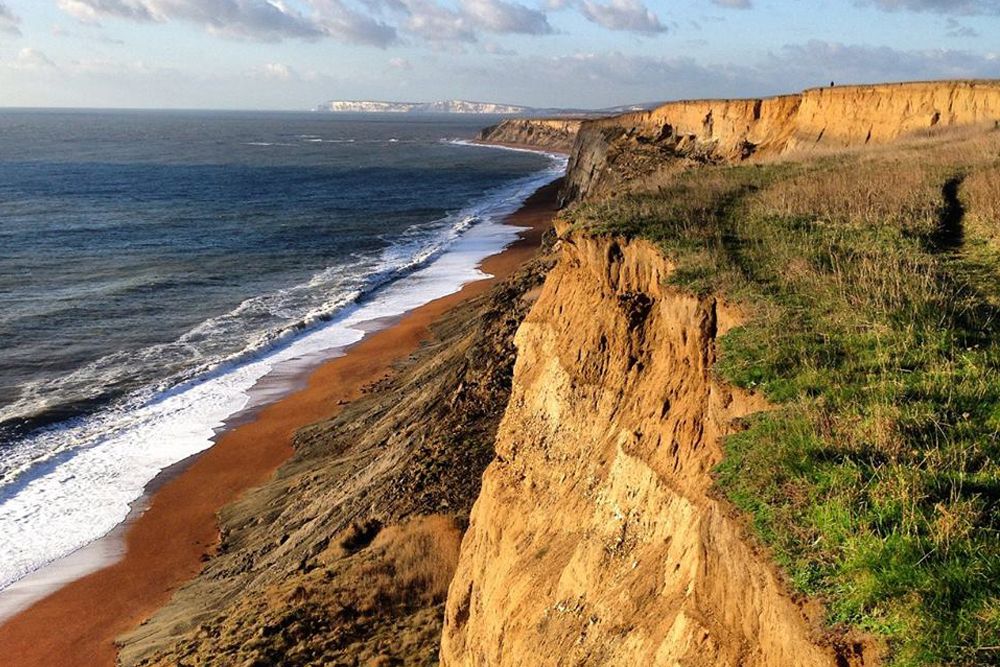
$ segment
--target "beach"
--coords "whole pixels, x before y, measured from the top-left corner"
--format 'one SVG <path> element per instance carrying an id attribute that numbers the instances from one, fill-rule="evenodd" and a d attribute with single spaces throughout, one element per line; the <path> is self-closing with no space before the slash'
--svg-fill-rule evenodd
<path id="1" fill-rule="evenodd" d="M 115 637 L 137 625 L 168 600 L 175 590 L 197 574 L 218 543 L 217 511 L 249 489 L 264 482 L 292 453 L 292 438 L 298 429 L 336 414 L 341 405 L 359 396 L 363 388 L 392 372 L 393 365 L 413 352 L 428 337 L 428 326 L 443 313 L 502 279 L 531 257 L 555 212 L 556 184 L 542 188 L 505 222 L 525 229 L 518 240 L 502 252 L 483 261 L 480 269 L 494 277 L 466 284 L 461 290 L 411 311 L 386 328 L 371 333 L 340 356 L 317 367 L 306 379 L 303 387 L 259 409 L 254 415 L 220 434 L 213 447 L 155 483 L 156 489 L 145 499 L 149 509 L 132 519 L 113 539 L 123 539 L 124 555 L 117 561 L 68 584 L 7 620 L 0 628 L 0 664 L 25 665 L 109 665 L 115 663 Z"/>

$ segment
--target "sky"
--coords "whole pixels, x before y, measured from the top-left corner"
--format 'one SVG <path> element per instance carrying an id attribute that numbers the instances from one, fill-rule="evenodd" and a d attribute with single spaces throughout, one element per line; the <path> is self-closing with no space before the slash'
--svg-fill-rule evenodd
<path id="1" fill-rule="evenodd" d="M 225 109 L 308 109 L 330 98 L 418 101 L 464 99 L 548 107 L 596 108 L 683 98 L 764 96 L 827 84 L 951 78 L 1000 78 L 1000 0 L 0 0 L 0 106 Z"/>

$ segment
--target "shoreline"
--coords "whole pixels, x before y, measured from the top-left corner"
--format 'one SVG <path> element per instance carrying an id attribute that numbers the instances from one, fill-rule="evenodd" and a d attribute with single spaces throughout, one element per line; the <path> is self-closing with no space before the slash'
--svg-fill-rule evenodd
<path id="1" fill-rule="evenodd" d="M 162 472 L 147 487 L 151 492 L 136 501 L 135 519 L 129 519 L 111 534 L 61 560 L 67 561 L 90 549 L 95 557 L 114 560 L 64 584 L 8 618 L 0 626 L 0 664 L 82 666 L 113 664 L 117 653 L 113 639 L 136 626 L 168 600 L 175 590 L 197 575 L 219 542 L 217 511 L 268 479 L 292 453 L 291 439 L 299 428 L 336 415 L 342 404 L 356 398 L 367 385 L 392 372 L 395 363 L 412 353 L 427 337 L 429 324 L 459 303 L 488 289 L 531 257 L 555 213 L 557 181 L 534 192 L 517 211 L 503 219 L 504 224 L 525 228 L 513 244 L 480 262 L 479 268 L 492 276 L 465 284 L 460 290 L 420 306 L 384 325 L 335 357 L 298 374 L 262 382 L 259 392 L 277 392 L 276 383 L 290 389 L 275 400 L 261 404 L 248 413 L 234 415 L 217 435 L 211 448 Z M 123 549 L 121 557 L 106 548 L 116 540 Z M 35 573 L 40 575 L 55 562 Z"/>
<path id="2" fill-rule="evenodd" d="M 487 141 L 477 139 L 468 141 L 468 145 L 498 148 L 504 148 L 512 150 L 531 152 L 540 152 L 538 146 L 534 146 L 526 143 L 494 141 Z M 542 152 L 567 157 L 571 156 L 571 150 L 566 150 L 555 148 L 545 148 Z"/>

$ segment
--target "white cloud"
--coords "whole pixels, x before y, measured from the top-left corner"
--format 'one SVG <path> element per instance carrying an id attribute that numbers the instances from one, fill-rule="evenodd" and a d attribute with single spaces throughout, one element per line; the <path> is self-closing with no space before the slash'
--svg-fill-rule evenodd
<path id="1" fill-rule="evenodd" d="M 66 14 L 81 22 L 97 25 L 111 19 L 148 23 L 186 22 L 202 26 L 211 33 L 230 38 L 269 41 L 288 39 L 316 40 L 326 38 L 382 47 L 398 42 L 401 34 L 416 37 L 440 49 L 462 49 L 461 44 L 479 42 L 484 34 L 516 34 L 541 35 L 554 33 L 546 12 L 573 8 L 592 22 L 611 30 L 652 34 L 664 32 L 668 29 L 642 0 L 297 0 L 293 3 L 280 0 L 56 0 L 58 7 Z M 751 0 L 712 0 L 731 6 L 747 5 Z"/>
<path id="2" fill-rule="evenodd" d="M 412 64 L 407 58 L 396 57 L 392 58 L 388 61 L 389 66 L 393 69 L 400 70 L 412 70 Z"/>
<path id="3" fill-rule="evenodd" d="M 461 4 L 465 14 L 476 27 L 489 32 L 502 33 L 542 34 L 553 32 L 544 13 L 538 10 L 529 8 L 523 5 L 503 0 L 466 0 Z"/>
<path id="4" fill-rule="evenodd" d="M 587 19 L 610 30 L 627 31 L 652 34 L 666 31 L 666 27 L 661 23 L 657 15 L 650 10 L 639 0 L 611 0 L 607 4 L 592 0 L 582 0 L 580 10 Z"/>
<path id="5" fill-rule="evenodd" d="M 57 5 L 65 13 L 82 22 L 89 23 L 98 23 L 102 17 L 114 17 L 125 18 L 140 21 L 150 21 L 159 20 L 153 12 L 140 0 L 58 0 Z"/>
<path id="6" fill-rule="evenodd" d="M 282 80 L 286 81 L 295 77 L 295 73 L 291 67 L 285 64 L 279 63 L 267 63 L 259 68 L 258 72 L 263 78 L 275 80 Z"/>
<path id="7" fill-rule="evenodd" d="M 326 35 L 353 43 L 375 45 L 383 48 L 397 41 L 397 33 L 396 28 L 363 13 L 350 8 L 341 0 L 309 0 L 309 3 L 317 14 L 319 23 Z"/>
<path id="8" fill-rule="evenodd" d="M 14 60 L 9 66 L 11 69 L 23 71 L 36 71 L 56 68 L 56 64 L 41 51 L 35 48 L 25 47 L 20 50 Z"/>
<path id="9" fill-rule="evenodd" d="M 783 47 L 749 62 L 707 65 L 694 58 L 628 54 L 617 52 L 583 53 L 557 57 L 525 56 L 459 69 L 452 86 L 461 86 L 463 96 L 497 96 L 534 106 L 575 106 L 600 107 L 665 100 L 713 97 L 754 97 L 794 92 L 810 87 L 825 85 L 832 79 L 841 84 L 948 78 L 995 78 L 1000 76 L 1000 56 L 955 50 L 897 50 L 889 48 L 813 41 Z"/>
<path id="10" fill-rule="evenodd" d="M 384 47 L 395 40 L 395 30 L 390 26 L 349 8 L 340 0 L 308 0 L 313 11 L 307 15 L 276 0 L 58 0 L 58 5 L 62 11 L 82 22 L 96 23 L 105 18 L 115 18 L 143 22 L 185 21 L 201 25 L 215 34 L 233 38 L 276 41 L 287 38 L 316 39 L 327 37 Z"/>
<path id="11" fill-rule="evenodd" d="M 429 41 L 451 41 L 474 42 L 477 38 L 475 30 L 466 17 L 459 12 L 441 6 L 431 0 L 402 0 L 393 8 L 404 13 L 406 17 L 402 26 L 406 31 Z"/>
<path id="12" fill-rule="evenodd" d="M 18 36 L 21 34 L 19 27 L 20 19 L 5 3 L 0 2 L 0 33 Z"/>
<path id="13" fill-rule="evenodd" d="M 752 4 L 751 0 L 711 0 L 713 4 L 724 8 L 733 9 L 748 9 L 752 8 Z"/>
<path id="14" fill-rule="evenodd" d="M 517 33 L 537 35 L 551 33 L 552 29 L 544 12 L 518 3 L 505 0 L 464 0 L 457 6 L 446 5 L 434 0 L 363 0 L 374 11 L 400 16 L 401 20 L 400 30 L 432 43 L 461 42 L 470 43 L 479 41 L 480 33 L 511 34 Z"/>
<path id="15" fill-rule="evenodd" d="M 330 37 L 345 41 L 385 47 L 397 40 L 397 27 L 350 6 L 346 0 L 301 0 L 297 9 L 279 0 L 56 0 L 62 11 L 80 21 L 93 24 L 109 18 L 151 23 L 162 23 L 178 20 L 202 25 L 214 34 L 235 38 L 274 41 L 289 38 L 312 40 Z M 435 0 L 361 0 L 369 9 L 399 17 L 398 28 L 432 42 L 475 42 L 480 32 L 500 33 L 543 34 L 553 32 L 544 12 L 512 0 L 462 0 L 456 5 Z"/>

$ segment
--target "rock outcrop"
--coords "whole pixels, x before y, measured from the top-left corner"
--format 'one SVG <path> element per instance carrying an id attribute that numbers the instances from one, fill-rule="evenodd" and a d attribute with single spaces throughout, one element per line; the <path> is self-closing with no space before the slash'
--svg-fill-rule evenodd
<path id="1" fill-rule="evenodd" d="M 585 121 L 581 126 L 570 162 L 563 201 L 612 191 L 628 180 L 662 168 L 674 158 L 711 162 L 730 162 L 819 149 L 836 149 L 888 142 L 919 131 L 1000 122 L 1000 81 L 949 81 L 939 82 L 887 84 L 808 89 L 800 94 L 757 99 L 680 101 L 668 103 L 649 111 Z"/>
<path id="2" fill-rule="evenodd" d="M 671 267 L 653 244 L 573 237 L 563 241 L 559 260 L 515 339 L 518 350 L 511 397 L 497 436 L 495 459 L 487 469 L 448 596 L 441 654 L 445 666 L 562 665 L 812 666 L 862 664 L 861 659 L 821 645 L 811 633 L 810 625 L 727 507 L 713 495 L 712 467 L 722 458 L 720 439 L 734 429 L 734 419 L 765 407 L 761 400 L 720 385 L 712 375 L 715 339 L 735 321 L 715 299 L 682 295 L 663 285 Z"/>
<path id="3" fill-rule="evenodd" d="M 582 119 L 566 118 L 564 119 L 509 119 L 484 129 L 479 136 L 480 141 L 494 144 L 531 147 L 564 152 L 568 152 L 573 148 L 577 133 L 582 123 Z"/>

